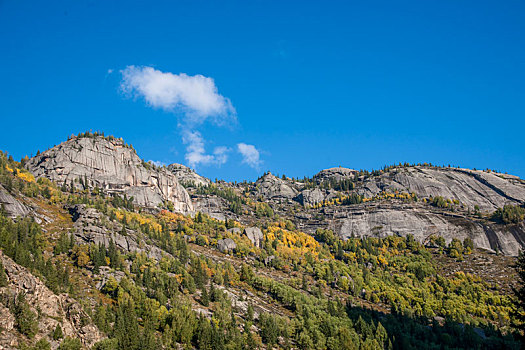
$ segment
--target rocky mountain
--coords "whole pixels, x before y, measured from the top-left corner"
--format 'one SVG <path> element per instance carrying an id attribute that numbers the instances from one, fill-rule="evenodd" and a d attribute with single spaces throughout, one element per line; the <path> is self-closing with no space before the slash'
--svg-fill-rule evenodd
<path id="1" fill-rule="evenodd" d="M 302 180 L 265 174 L 255 182 L 212 182 L 178 163 L 161 168 L 141 160 L 133 149 L 119 139 L 84 133 L 28 160 L 17 162 L 0 151 L 0 348 L 151 349 L 210 348 L 218 344 L 228 348 L 439 348 L 445 342 L 453 348 L 515 348 L 511 292 L 517 281 L 512 267 L 519 249 L 525 247 L 525 182 L 517 177 L 493 172 L 424 165 L 398 165 L 371 172 L 332 167 Z"/>
<path id="2" fill-rule="evenodd" d="M 186 191 L 173 174 L 166 169 L 159 167 L 155 167 L 142 161 L 131 147 L 126 145 L 121 139 L 92 136 L 90 137 L 75 137 L 32 158 L 26 164 L 27 169 L 36 177 L 45 177 L 59 184 L 65 184 L 80 188 L 88 187 L 93 188 L 97 187 L 106 193 L 124 195 L 134 198 L 134 203 L 143 207 L 155 208 L 167 201 L 171 202 L 176 210 L 183 213 L 188 213 L 193 211 L 192 203 Z"/>

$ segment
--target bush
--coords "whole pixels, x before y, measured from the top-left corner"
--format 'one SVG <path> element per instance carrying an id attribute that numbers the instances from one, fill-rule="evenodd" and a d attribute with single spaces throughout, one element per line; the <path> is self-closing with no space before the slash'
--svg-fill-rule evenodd
<path id="1" fill-rule="evenodd" d="M 80 350 L 82 347 L 80 340 L 76 338 L 66 337 L 62 342 L 58 348 L 58 350 Z"/>
<path id="2" fill-rule="evenodd" d="M 518 223 L 522 222 L 525 218 L 525 209 L 517 205 L 506 205 L 502 208 L 498 208 L 492 215 L 492 219 L 495 221 L 505 223 L 505 224 Z"/>

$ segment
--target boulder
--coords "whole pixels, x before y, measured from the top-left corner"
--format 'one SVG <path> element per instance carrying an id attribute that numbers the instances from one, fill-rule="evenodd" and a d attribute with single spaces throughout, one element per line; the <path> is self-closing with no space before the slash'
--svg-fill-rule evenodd
<path id="1" fill-rule="evenodd" d="M 237 247 L 235 242 L 230 238 L 226 238 L 226 239 L 219 240 L 217 246 L 220 252 L 221 251 L 223 253 L 228 253 L 234 251 L 236 248 Z"/>
<path id="2" fill-rule="evenodd" d="M 261 248 L 262 246 L 263 241 L 264 237 L 262 232 L 260 228 L 256 227 L 248 227 L 244 229 L 243 234 L 245 234 L 250 240 L 254 246 Z"/>

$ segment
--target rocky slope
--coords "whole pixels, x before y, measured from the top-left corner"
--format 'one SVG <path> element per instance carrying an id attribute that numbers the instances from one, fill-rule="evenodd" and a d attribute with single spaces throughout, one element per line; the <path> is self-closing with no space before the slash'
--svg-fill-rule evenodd
<path id="1" fill-rule="evenodd" d="M 514 176 L 477 170 L 450 168 L 436 168 L 415 166 L 397 169 L 377 177 L 365 181 L 359 193 L 366 197 L 372 197 L 382 191 L 396 191 L 413 192 L 420 198 L 425 198 L 441 196 L 447 199 L 457 199 L 465 206 L 473 210 L 476 205 L 483 211 L 491 212 L 507 204 L 520 205 L 525 203 L 525 181 Z"/>
<path id="2" fill-rule="evenodd" d="M 56 295 L 50 290 L 36 277 L 24 267 L 20 266 L 0 251 L 0 260 L 4 267 L 8 281 L 8 286 L 0 288 L 2 303 L 0 303 L 0 324 L 3 329 L 0 333 L 0 349 L 15 349 L 26 338 L 16 330 L 16 319 L 11 309 L 6 304 L 12 303 L 18 294 L 24 293 L 32 312 L 39 315 L 38 320 L 38 331 L 35 336 L 35 341 L 44 338 L 49 341 L 54 350 L 60 345 L 50 337 L 57 324 L 61 326 L 63 335 L 80 339 L 83 345 L 89 347 L 104 338 L 103 334 L 93 325 L 89 316 L 82 308 L 80 304 L 66 294 Z"/>
<path id="3" fill-rule="evenodd" d="M 13 218 L 26 216 L 30 211 L 26 206 L 16 199 L 7 191 L 6 191 L 2 185 L 0 185 L 0 206 L 5 210 L 9 217 Z"/>
<path id="4" fill-rule="evenodd" d="M 125 145 L 121 139 L 98 137 L 75 137 L 32 158 L 26 164 L 27 169 L 37 177 L 45 177 L 59 184 L 73 184 L 76 188 L 87 187 L 97 187 L 108 193 L 115 193 L 134 198 L 134 203 L 141 206 L 154 208 L 166 201 L 171 201 L 176 211 L 187 213 L 193 211 L 192 203 L 186 191 L 179 183 L 176 177 L 166 169 L 152 166 L 143 162 L 132 148 Z"/>

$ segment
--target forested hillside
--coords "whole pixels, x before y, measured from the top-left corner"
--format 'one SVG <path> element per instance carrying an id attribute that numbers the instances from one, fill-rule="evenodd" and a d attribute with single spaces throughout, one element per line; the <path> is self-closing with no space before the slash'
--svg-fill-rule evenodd
<path id="1" fill-rule="evenodd" d="M 188 168 L 173 167 L 187 179 L 179 183 L 175 175 L 129 156 L 134 163 L 126 169 L 151 182 L 110 183 L 88 168 L 71 167 L 71 174 L 44 164 L 46 157 L 60 158 L 59 149 L 17 162 L 6 153 L 0 153 L 0 347 L 30 349 L 178 349 L 182 348 L 223 349 L 520 349 L 520 327 L 512 289 L 521 285 L 513 268 L 515 258 L 490 249 L 481 249 L 476 238 L 468 234 L 444 236 L 430 231 L 422 239 L 415 234 L 396 234 L 377 228 L 368 235 L 340 235 L 341 226 L 330 224 L 328 208 L 340 207 L 351 210 L 368 202 L 414 204 L 437 215 L 452 214 L 501 231 L 523 225 L 523 208 L 518 200 L 485 211 L 437 196 L 423 202 L 415 192 L 384 189 L 371 195 L 365 191 L 377 177 L 350 172 L 351 178 L 291 179 L 276 177 L 250 184 L 209 183 L 207 179 L 194 176 Z M 126 155 L 132 149 L 124 143 L 85 133 L 67 142 L 82 142 L 84 148 L 98 142 L 110 142 Z M 305 191 L 317 191 L 327 197 L 314 201 Z M 149 193 L 137 202 L 133 193 Z M 61 147 L 75 153 L 71 143 Z M 521 182 L 513 180 L 513 186 L 521 186 Z M 176 189 L 176 196 L 166 189 Z M 53 174 L 53 182 L 45 174 Z"/>

